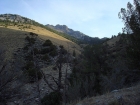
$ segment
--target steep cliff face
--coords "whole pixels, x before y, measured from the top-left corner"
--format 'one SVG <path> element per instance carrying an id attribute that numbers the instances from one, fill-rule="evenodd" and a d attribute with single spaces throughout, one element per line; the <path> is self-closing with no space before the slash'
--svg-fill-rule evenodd
<path id="1" fill-rule="evenodd" d="M 91 41 L 92 39 L 92 37 L 90 37 L 84 34 L 79 31 L 75 31 L 69 28 L 65 25 L 59 25 L 59 24 L 55 26 L 47 24 L 46 26 L 58 31 L 61 32 L 65 33 L 78 39 L 86 41 Z"/>
<path id="2" fill-rule="evenodd" d="M 73 37 L 80 39 L 84 39 L 84 36 L 87 36 L 82 33 L 78 31 L 75 31 L 69 28 L 65 25 L 59 25 L 59 24 L 55 26 L 51 25 L 47 24 L 49 25 L 45 25 L 60 32 L 61 32 L 65 33 L 71 36 L 75 36 Z"/>
<path id="3" fill-rule="evenodd" d="M 48 24 L 46 26 L 59 32 L 61 32 L 76 38 L 77 39 L 83 41 L 85 43 L 91 44 L 95 44 L 96 42 L 96 44 L 101 42 L 107 39 L 108 38 L 103 38 L 101 39 L 97 37 L 91 37 L 87 35 L 86 35 L 79 31 L 74 31 L 74 30 L 69 28 L 65 25 L 59 25 L 59 24 L 55 26 Z"/>
<path id="4" fill-rule="evenodd" d="M 2 20 L 14 22 L 27 23 L 31 23 L 32 25 L 33 22 L 34 21 L 25 17 L 19 16 L 21 15 L 11 14 L 1 14 L 0 16 L 0 20 Z"/>

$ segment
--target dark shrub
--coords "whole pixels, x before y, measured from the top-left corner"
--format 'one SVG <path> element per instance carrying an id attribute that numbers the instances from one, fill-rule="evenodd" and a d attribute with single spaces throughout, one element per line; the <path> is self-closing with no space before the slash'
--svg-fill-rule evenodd
<path id="1" fill-rule="evenodd" d="M 38 36 L 36 33 L 30 32 L 28 33 L 32 36 Z"/>
<path id="2" fill-rule="evenodd" d="M 26 39 L 24 40 L 30 41 L 30 37 L 28 36 L 24 38 Z"/>
<path id="3" fill-rule="evenodd" d="M 57 67 L 55 66 L 51 69 L 56 70 L 57 70 Z"/>
<path id="4" fill-rule="evenodd" d="M 46 61 L 50 61 L 50 56 L 49 58 L 48 54 L 45 54 L 42 58 L 42 60 Z"/>
<path id="5" fill-rule="evenodd" d="M 53 43 L 49 40 L 46 40 L 43 44 L 43 46 L 51 46 L 52 44 Z"/>
<path id="6" fill-rule="evenodd" d="M 39 54 L 41 52 L 36 48 L 33 49 L 34 53 L 35 54 Z"/>
<path id="7" fill-rule="evenodd" d="M 28 77 L 28 82 L 35 82 L 36 80 L 36 78 L 41 79 L 42 77 L 42 75 L 40 71 L 38 71 L 40 70 L 34 67 L 34 63 L 32 62 L 28 62 L 25 64 L 24 71 L 24 75 L 25 73 Z"/>
<path id="8" fill-rule="evenodd" d="M 29 45 L 31 45 L 35 43 L 35 39 L 34 38 L 30 38 Z"/>
<path id="9" fill-rule="evenodd" d="M 30 61 L 26 62 L 26 63 L 24 67 L 25 70 L 26 68 L 26 70 L 34 67 L 34 63 Z"/>
<path id="10" fill-rule="evenodd" d="M 58 52 L 55 50 L 54 50 L 50 52 L 50 56 L 54 57 L 58 55 Z"/>
<path id="11" fill-rule="evenodd" d="M 29 55 L 25 56 L 25 60 L 32 61 L 33 59 L 33 55 L 31 54 L 27 54 Z"/>
<path id="12" fill-rule="evenodd" d="M 63 45 L 58 46 L 62 49 L 64 48 Z"/>
<path id="13" fill-rule="evenodd" d="M 50 52 L 50 48 L 44 48 L 41 50 L 41 54 L 45 54 Z"/>
<path id="14" fill-rule="evenodd" d="M 62 97 L 62 96 L 60 92 L 51 92 L 48 96 L 48 94 L 43 97 L 41 101 L 42 105 L 61 105 Z"/>
<path id="15" fill-rule="evenodd" d="M 26 50 L 26 52 L 29 48 L 27 44 L 26 46 L 24 46 L 23 50 Z"/>
<path id="16" fill-rule="evenodd" d="M 34 38 L 30 38 L 28 35 L 25 39 L 27 42 L 28 40 L 28 44 L 31 45 L 35 43 L 35 39 Z"/>
<path id="17" fill-rule="evenodd" d="M 58 48 L 54 45 L 51 45 L 50 47 L 50 51 L 56 50 Z"/>
<path id="18" fill-rule="evenodd" d="M 64 55 L 67 54 L 67 50 L 63 49 L 62 50 L 61 48 L 60 53 Z"/>

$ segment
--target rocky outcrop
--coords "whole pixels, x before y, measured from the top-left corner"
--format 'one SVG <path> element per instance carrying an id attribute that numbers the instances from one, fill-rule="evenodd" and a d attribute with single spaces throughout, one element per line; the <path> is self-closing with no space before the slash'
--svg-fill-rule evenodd
<path id="1" fill-rule="evenodd" d="M 78 31 L 74 31 L 74 30 L 69 28 L 65 25 L 59 25 L 59 24 L 55 26 L 48 24 L 46 26 L 57 31 L 61 32 L 76 38 L 79 40 L 83 41 L 82 42 L 90 44 L 99 43 L 104 40 L 106 40 L 106 38 L 100 39 L 97 37 L 91 37 L 82 33 L 83 32 Z"/>

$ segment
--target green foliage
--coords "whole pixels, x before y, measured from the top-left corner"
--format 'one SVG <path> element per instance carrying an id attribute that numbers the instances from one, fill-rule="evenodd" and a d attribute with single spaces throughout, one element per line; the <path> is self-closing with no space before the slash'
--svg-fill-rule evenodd
<path id="1" fill-rule="evenodd" d="M 36 42 L 35 38 L 30 38 L 28 35 L 25 39 L 27 42 L 28 40 L 28 44 L 31 45 L 35 44 L 35 40 Z"/>
<path id="2" fill-rule="evenodd" d="M 53 57 L 57 56 L 58 54 L 57 50 L 52 50 L 54 51 L 51 51 L 49 55 Z"/>
<path id="3" fill-rule="evenodd" d="M 38 36 L 36 33 L 30 32 L 28 33 L 32 36 Z"/>
<path id="4" fill-rule="evenodd" d="M 131 65 L 130 68 L 136 69 L 140 70 L 140 48 L 139 50 L 140 46 L 140 23 L 139 25 L 140 17 L 139 19 L 140 15 L 140 4 L 139 0 L 134 0 L 134 5 L 133 5 L 129 2 L 128 1 L 127 8 L 128 9 L 121 8 L 121 10 L 119 14 L 119 18 L 121 18 L 124 22 L 124 24 L 125 26 L 123 31 L 129 34 L 128 44 L 127 51 L 128 56 L 130 61 L 129 60 L 129 65 Z"/>
<path id="5" fill-rule="evenodd" d="M 76 57 L 76 53 L 74 49 L 73 52 L 73 56 Z"/>
<path id="6" fill-rule="evenodd" d="M 46 61 L 50 61 L 50 56 L 49 58 L 48 54 L 45 54 L 42 58 L 42 60 Z"/>
<path id="7" fill-rule="evenodd" d="M 56 50 L 58 48 L 54 45 L 51 45 L 50 47 L 50 51 Z"/>
<path id="8" fill-rule="evenodd" d="M 40 51 L 41 54 L 45 54 L 50 52 L 50 48 L 45 48 L 41 49 L 41 53 Z"/>
<path id="9" fill-rule="evenodd" d="M 30 53 L 29 54 L 25 56 L 25 60 L 29 61 L 33 61 L 33 55 L 34 54 Z"/>
<path id="10" fill-rule="evenodd" d="M 35 55 L 40 53 L 40 51 L 36 48 L 33 49 Z"/>
<path id="11" fill-rule="evenodd" d="M 65 47 L 62 45 L 59 46 L 61 49 Z"/>
<path id="12" fill-rule="evenodd" d="M 64 55 L 67 54 L 67 50 L 63 48 L 64 49 L 60 49 L 60 53 Z"/>
<path id="13" fill-rule="evenodd" d="M 51 41 L 49 39 L 47 40 L 43 43 L 43 46 L 49 46 L 53 45 Z"/>
<path id="14" fill-rule="evenodd" d="M 28 77 L 28 82 L 30 82 L 31 83 L 36 81 L 36 79 L 41 79 L 42 77 L 42 75 L 40 71 L 38 70 L 40 69 L 35 68 L 35 66 L 33 62 L 27 62 L 24 67 L 24 75 L 25 73 Z"/>
<path id="15" fill-rule="evenodd" d="M 51 92 L 49 95 L 47 94 L 43 97 L 41 101 L 42 105 L 61 105 L 62 97 L 61 93 L 59 92 Z"/>
<path id="16" fill-rule="evenodd" d="M 29 46 L 27 45 L 25 46 L 24 46 L 23 50 L 26 50 L 26 52 L 29 48 Z"/>

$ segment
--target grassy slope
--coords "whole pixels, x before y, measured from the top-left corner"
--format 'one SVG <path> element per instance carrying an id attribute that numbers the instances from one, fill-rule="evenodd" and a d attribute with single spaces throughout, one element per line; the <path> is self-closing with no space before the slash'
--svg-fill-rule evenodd
<path id="1" fill-rule="evenodd" d="M 138 85 L 131 87 L 118 90 L 115 90 L 109 93 L 107 93 L 103 95 L 89 98 L 85 98 L 84 100 L 70 104 L 68 105 L 140 105 L 140 82 Z"/>
<path id="2" fill-rule="evenodd" d="M 10 60 L 12 58 L 13 54 L 11 54 L 17 50 L 17 48 L 22 48 L 24 46 L 25 42 L 24 40 L 26 36 L 24 35 L 28 33 L 26 32 L 25 32 L 14 30 L 9 29 L 5 28 L 0 28 L 0 48 L 4 49 L 6 51 L 5 54 L 7 59 Z"/>
<path id="3" fill-rule="evenodd" d="M 32 24 L 31 28 L 26 28 L 23 30 L 19 29 L 19 27 L 17 26 L 8 26 L 7 28 L 3 28 L 1 25 L 0 30 L 0 46 L 6 49 L 7 50 L 6 55 L 10 56 L 9 57 L 9 60 L 12 55 L 7 55 L 9 54 L 18 48 L 22 48 L 23 47 L 25 43 L 23 39 L 27 36 L 24 34 L 29 34 L 26 32 L 33 32 L 39 35 L 40 38 L 44 40 L 49 39 L 56 45 L 63 45 L 65 49 L 70 50 L 68 51 L 72 53 L 74 49 L 76 50 L 77 54 L 80 54 L 80 50 L 81 50 L 80 46 L 69 40 L 58 35 L 43 28 L 37 26 L 33 26 Z"/>

